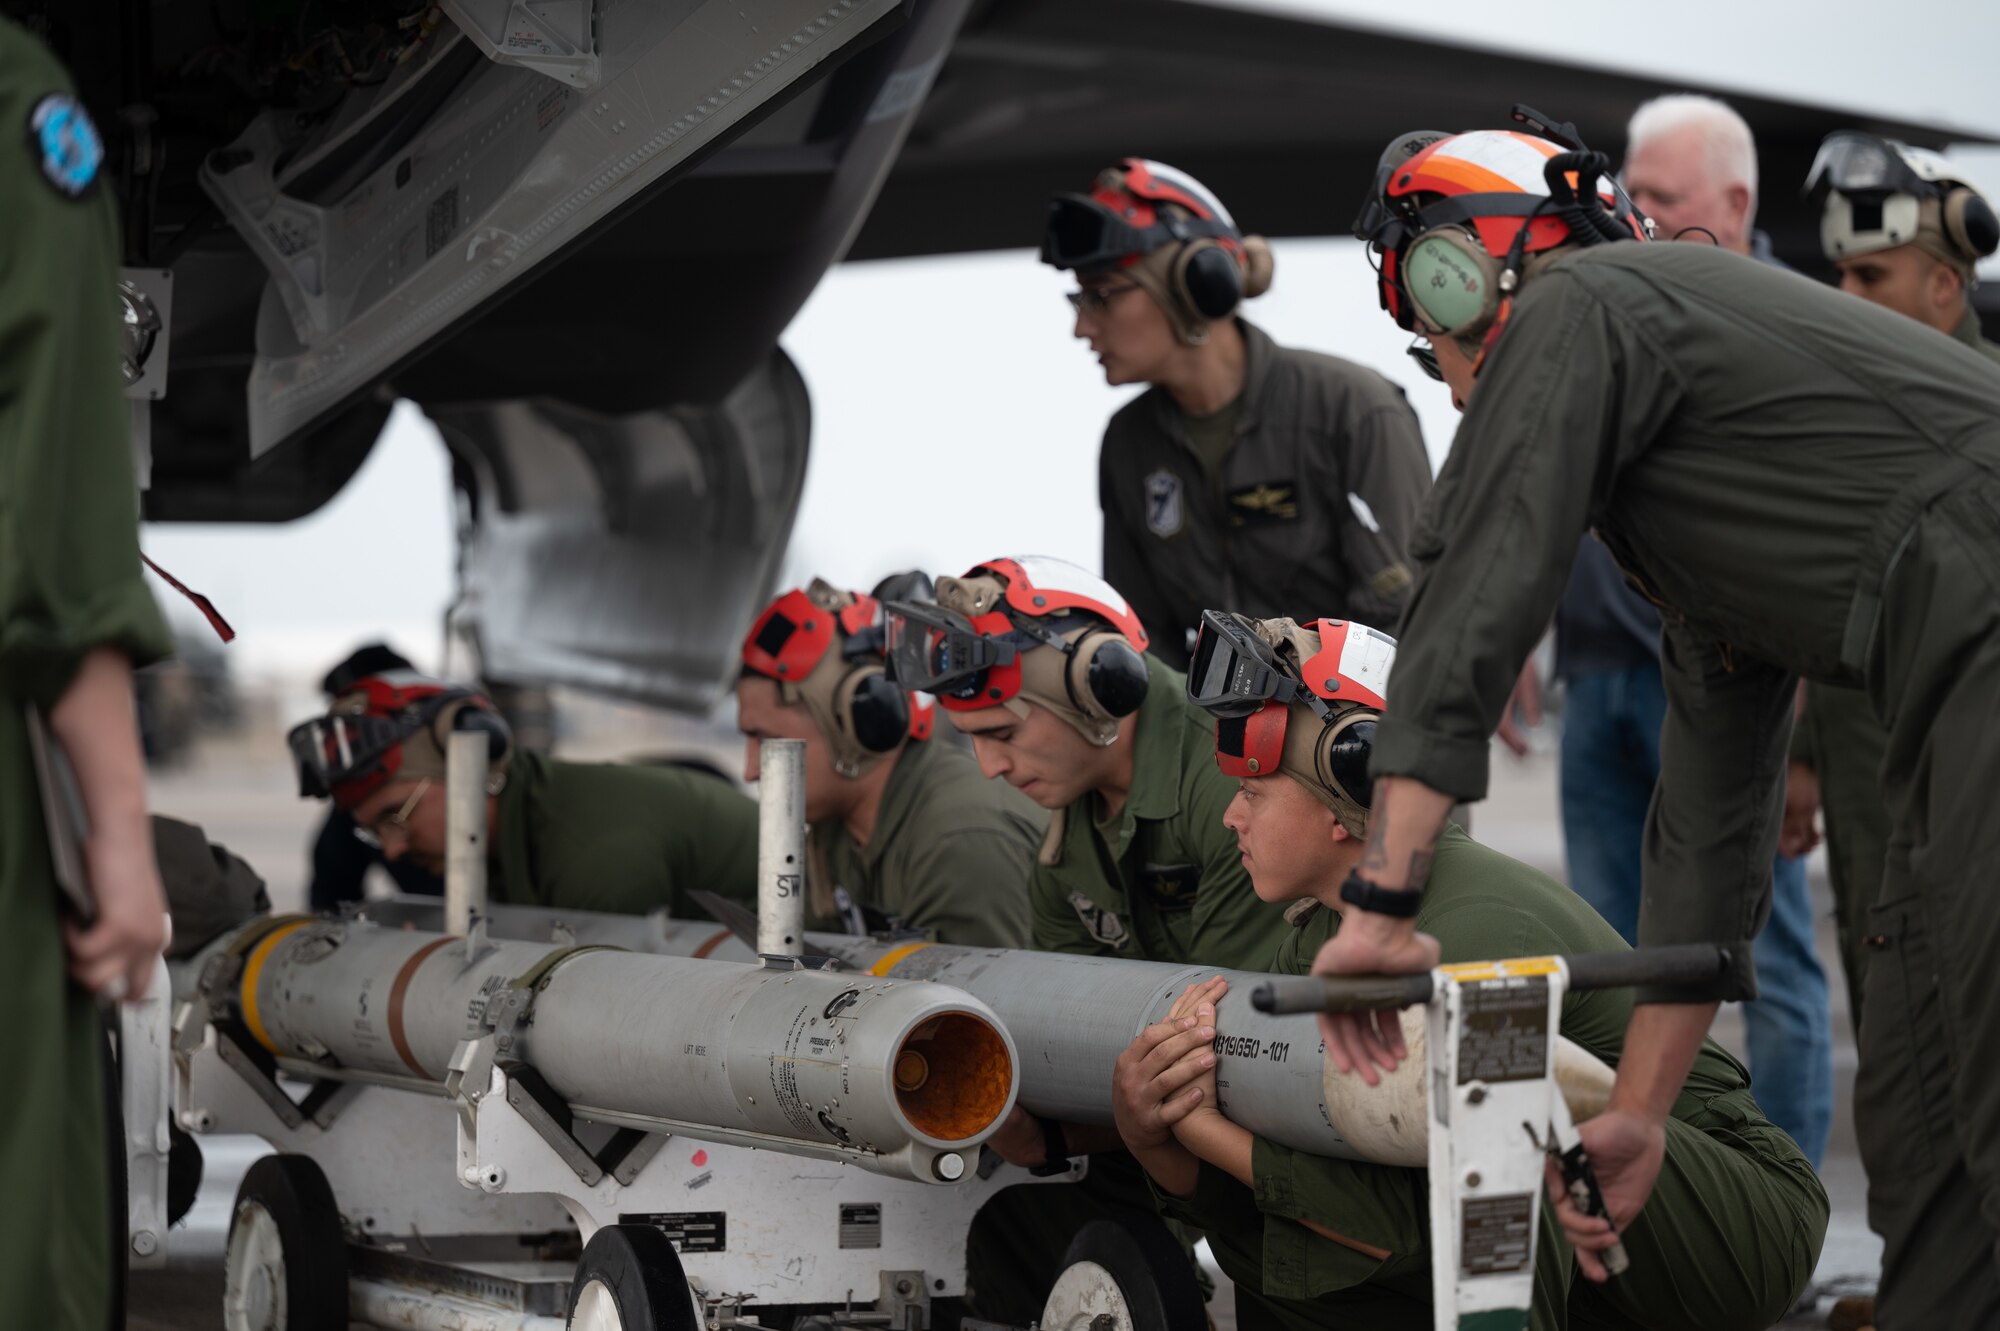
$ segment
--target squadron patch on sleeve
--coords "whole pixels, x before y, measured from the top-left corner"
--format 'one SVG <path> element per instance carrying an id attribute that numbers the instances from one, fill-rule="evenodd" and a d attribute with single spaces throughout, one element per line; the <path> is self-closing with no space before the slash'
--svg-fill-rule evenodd
<path id="1" fill-rule="evenodd" d="M 1164 540 L 1177 536 L 1184 526 L 1184 514 L 1182 484 L 1178 475 L 1163 467 L 1145 477 L 1145 506 L 1147 527 L 1157 537 Z"/>
<path id="2" fill-rule="evenodd" d="M 30 153 L 35 157 L 45 180 L 62 196 L 73 201 L 85 197 L 95 184 L 104 153 L 102 138 L 86 111 L 74 97 L 63 93 L 51 93 L 37 100 L 30 114 L 27 129 Z"/>

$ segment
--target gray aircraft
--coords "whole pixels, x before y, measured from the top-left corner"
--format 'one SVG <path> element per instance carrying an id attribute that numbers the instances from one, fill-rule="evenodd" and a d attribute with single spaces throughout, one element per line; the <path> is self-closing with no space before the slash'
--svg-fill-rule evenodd
<path id="1" fill-rule="evenodd" d="M 105 136 L 125 226 L 127 370 L 149 520 L 278 522 L 309 514 L 340 490 L 367 457 L 397 396 L 415 400 L 443 431 L 461 498 L 461 583 L 452 622 L 488 678 L 534 686 L 560 683 L 691 709 L 712 703 L 731 670 L 732 647 L 774 579 L 800 495 L 812 418 L 806 388 L 777 338 L 833 262 L 1035 244 L 1044 200 L 1128 152 L 1163 158 L 1197 174 L 1268 235 L 1342 232 L 1384 142 L 1416 120 L 1452 127 L 1492 122 L 1522 101 L 1572 117 L 1594 145 L 1615 149 L 1627 113 L 1663 86 L 1630 73 L 1510 57 L 1235 4 L 1049 0 L 0 0 L 65 59 Z M 1849 125 L 1935 145 L 1935 130 L 1732 93 L 1757 130 L 1768 179 L 1800 180 L 1822 134 Z M 1812 218 L 1776 189 L 1759 219 L 1800 267 L 1819 267 Z"/>

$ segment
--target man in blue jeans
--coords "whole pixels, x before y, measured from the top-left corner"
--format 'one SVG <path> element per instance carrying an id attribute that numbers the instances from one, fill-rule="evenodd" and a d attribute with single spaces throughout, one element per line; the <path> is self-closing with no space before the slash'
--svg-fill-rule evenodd
<path id="1" fill-rule="evenodd" d="M 1568 685 L 1560 753 L 1562 816 L 1571 886 L 1627 940 L 1637 943 L 1642 836 L 1660 765 L 1660 733 L 1667 706 L 1658 658 L 1660 627 L 1656 612 L 1625 580 L 1603 544 L 1586 538 L 1556 616 L 1556 677 Z M 1832 1112 L 1832 1044 L 1827 977 L 1818 957 L 1804 858 L 1776 858 L 1771 917 L 1754 945 L 1759 997 L 1743 1006 L 1753 1093 L 1768 1117 L 1792 1136 L 1816 1169 L 1823 1158 Z M 1763 233 L 1754 229 L 1756 166 L 1751 132 L 1737 113 L 1716 99 L 1676 94 L 1640 106 L 1630 122 L 1623 180 L 1636 205 L 1655 219 L 1659 238 L 1714 243 L 1780 267 Z M 1532 659 L 1516 692 L 1516 705 L 1531 723 L 1539 717 L 1538 691 Z M 1510 710 L 1500 737 L 1518 752 L 1525 752 Z"/>

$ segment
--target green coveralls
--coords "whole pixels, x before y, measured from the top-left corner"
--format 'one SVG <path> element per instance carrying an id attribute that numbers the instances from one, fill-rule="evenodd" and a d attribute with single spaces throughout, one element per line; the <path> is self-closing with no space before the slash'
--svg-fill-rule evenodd
<path id="1" fill-rule="evenodd" d="M 1139 726 L 1132 752 L 1132 787 L 1118 816 L 1098 822 L 1098 796 L 1086 795 L 1056 815 L 1063 819 L 1028 876 L 1028 903 L 1036 950 L 1257 969 L 1284 932 L 1284 912 L 1257 899 L 1222 813 L 1236 793 L 1236 783 L 1216 767 L 1216 722 L 1190 702 L 1183 673 L 1148 656 L 1146 698 L 1129 722 Z M 1099 1216 L 1155 1209 L 1143 1170 L 1122 1150 L 1090 1156 L 1090 1174 L 1082 1183 L 1010 1188 L 988 1204 L 974 1225 L 972 1282 L 985 1317 L 1025 1321 L 1040 1314 L 1040 1297 L 1060 1272 L 1063 1254 L 1077 1228 Z M 1011 1276 L 1019 1289 L 998 1304 L 985 1302 Z"/>
<path id="2" fill-rule="evenodd" d="M 1484 796 L 1490 735 L 1521 665 L 1558 599 L 1580 536 L 1589 525 L 1664 610 L 1662 668 L 1668 697 L 1660 776 L 1646 832 L 1641 943 L 1735 942 L 1736 970 L 1717 984 L 1640 991 L 1640 1001 L 1731 1000 L 1755 995 L 1749 943 L 1766 916 L 1796 678 L 1865 689 L 1889 736 L 1881 775 L 1892 828 L 1883 886 L 1866 931 L 1882 941 L 1870 958 L 1855 1108 L 1874 1226 L 1887 1240 L 1878 1309 L 1883 1330 L 2000 1325 L 2000 984 L 2000 898 L 1988 881 L 1999 858 L 2000 705 L 2000 380 L 1985 357 L 1890 312 L 1709 246 L 1608 244 L 1562 257 L 1525 289 L 1485 364 L 1413 550 L 1421 564 L 1390 685 L 1396 704 L 1376 732 L 1372 771 L 1407 776 L 1464 800 Z"/>
<path id="3" fill-rule="evenodd" d="M 1700 1053 L 1668 1126 L 1667 1159 L 1654 1194 L 1624 1239 L 1633 1267 L 1602 1287 L 1578 1276 L 1570 1249 L 1545 1205 L 1537 1245 L 1537 1291 L 1532 1328 L 1630 1328 L 1637 1331 L 1763 1331 L 1786 1314 L 1814 1271 L 1828 1217 L 1827 1197 L 1807 1159 L 1753 1102 L 1745 1069 L 1711 1041 Z M 1238 1285 L 1238 1326 L 1394 1331 L 1431 1325 L 1427 1171 L 1339 1160 L 1302 1153 L 1259 1139 L 1253 1149 L 1254 1192 L 1206 1164 L 1186 1212 L 1203 1224 L 1220 1264 Z M 1441 841 L 1416 924 L 1439 939 L 1443 962 L 1625 949 L 1625 942 L 1575 894 L 1541 873 L 1481 845 L 1453 826 Z M 1615 1067 L 1633 1004 L 1628 990 L 1567 994 L 1562 1034 Z M 1320 907 L 1289 932 L 1270 970 L 1306 974 L 1318 949 L 1338 929 L 1339 915 Z M 1306 1218 L 1393 1254 L 1382 1263 L 1304 1228 Z"/>
<path id="4" fill-rule="evenodd" d="M 1104 578 L 1126 596 L 1151 637 L 1150 650 L 1179 670 L 1188 666 L 1188 635 L 1204 609 L 1229 609 L 1261 617 L 1292 616 L 1307 624 L 1321 615 L 1346 616 L 1387 629 L 1400 613 L 1410 580 L 1407 544 L 1432 473 L 1417 421 L 1399 388 L 1373 370 L 1323 354 L 1282 347 L 1239 317 L 1246 353 L 1244 390 L 1216 428 L 1234 435 L 1216 446 L 1164 388 L 1156 386 L 1120 408 L 1106 427 L 1099 463 Z M 1377 530 L 1359 517 L 1349 495 L 1359 496 Z"/>
<path id="5" fill-rule="evenodd" d="M 1214 720 L 1187 701 L 1183 675 L 1148 655 L 1149 686 L 1135 716 L 1134 778 L 1124 807 L 1115 818 L 1099 822 L 1099 798 L 1090 793 L 1061 811 L 1060 839 L 1045 847 L 1028 880 L 1033 943 L 1036 950 L 1248 969 L 1260 969 L 1287 930 L 1281 910 L 1256 900 L 1232 833 L 1221 822 L 1236 785 L 1214 763 Z M 1064 1249 L 1082 1222 L 1123 1209 L 1153 1210 L 1144 1175 L 1129 1154 L 1095 1153 L 1084 1183 L 1008 1190 L 982 1212 L 980 1220 L 1013 1206 L 1004 1221 L 1012 1268 L 1044 1283 L 1018 1276 L 1023 1294 L 1054 1280 Z M 1022 1322 L 1041 1311 L 1018 1300 L 999 1310 Z"/>
<path id="6" fill-rule="evenodd" d="M 1815 768 L 1820 787 L 1829 870 L 1853 1022 L 1859 1030 L 1868 955 L 1866 917 L 1879 892 L 1890 831 L 1890 817 L 1878 782 L 1887 737 L 1864 691 L 1809 684 L 1792 754 Z M 1951 336 L 2000 365 L 2000 346 L 1983 338 L 1977 315 L 1969 307 Z"/>
<path id="7" fill-rule="evenodd" d="M 122 1242 L 112 1248 L 100 1068 L 106 1035 L 92 1000 L 69 982 L 47 837 L 24 726 L 26 704 L 50 712 L 70 686 L 88 650 L 109 646 L 141 666 L 172 652 L 172 639 L 143 579 L 136 542 L 138 514 L 116 335 L 118 242 L 113 198 L 101 179 L 74 199 L 51 183 L 30 119 L 45 97 L 72 93 L 69 77 L 40 44 L 11 22 L 0 20 L 0 458 L 0 966 L 10 997 L 7 1091 L 0 1108 L 0 1327 L 102 1331 L 109 1317 L 112 1264 L 125 1262 Z"/>
<path id="8" fill-rule="evenodd" d="M 809 853 L 809 874 L 827 884 L 824 895 L 815 884 L 809 894 L 809 929 L 842 932 L 848 925 L 837 913 L 822 913 L 822 894 L 830 904 L 834 887 L 843 888 L 856 906 L 899 918 L 910 927 L 934 931 L 940 942 L 964 946 L 1021 948 L 1028 945 L 1027 876 L 1047 824 L 1047 813 L 1005 783 L 985 780 L 968 751 L 927 740 L 907 743 L 894 760 L 868 845 L 857 845 L 840 819 L 812 826 Z"/>
<path id="9" fill-rule="evenodd" d="M 681 768 L 561 762 L 527 750 L 516 750 L 498 804 L 491 895 L 496 902 L 643 915 L 664 907 L 675 919 L 711 919 L 687 894 L 692 889 L 708 890 L 737 901 L 755 902 L 758 829 L 757 805 L 725 781 Z"/>
<path id="10" fill-rule="evenodd" d="M 1120 814 L 1101 822 L 1099 800 L 1093 792 L 1064 809 L 1061 839 L 1036 865 L 1028 881 L 1034 946 L 1037 950 L 1246 969 L 1261 968 L 1286 930 L 1282 911 L 1255 898 L 1233 833 L 1221 822 L 1237 786 L 1215 766 L 1213 719 L 1187 700 L 1184 675 L 1148 655 L 1149 686 L 1136 719 L 1133 784 Z"/>

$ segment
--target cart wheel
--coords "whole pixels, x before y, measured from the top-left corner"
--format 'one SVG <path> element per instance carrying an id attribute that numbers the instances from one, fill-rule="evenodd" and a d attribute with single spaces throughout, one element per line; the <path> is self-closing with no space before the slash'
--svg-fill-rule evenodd
<path id="1" fill-rule="evenodd" d="M 571 1331 L 700 1331 L 702 1320 L 676 1250 L 663 1233 L 652 1226 L 623 1224 L 600 1227 L 585 1247 L 572 1284 L 568 1325 Z"/>
<path id="2" fill-rule="evenodd" d="M 1155 1218 L 1135 1215 L 1128 1224 L 1101 1219 L 1089 1222 L 1078 1231 L 1065 1253 L 1064 1267 L 1045 1304 L 1040 1325 L 1047 1331 L 1200 1331 L 1206 1326 L 1205 1305 L 1186 1253 Z"/>
<path id="3" fill-rule="evenodd" d="M 316 1162 L 303 1155 L 283 1154 L 259 1158 L 246 1173 L 237 1194 L 225 1255 L 224 1323 L 229 1331 L 348 1331 L 348 1283 L 345 1241 L 331 1188 Z"/>
<path id="4" fill-rule="evenodd" d="M 167 1218 L 169 1226 L 176 1224 L 190 1211 L 197 1197 L 204 1170 L 204 1160 L 199 1142 L 176 1124 L 169 1123 L 170 1147 L 167 1189 Z"/>

